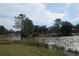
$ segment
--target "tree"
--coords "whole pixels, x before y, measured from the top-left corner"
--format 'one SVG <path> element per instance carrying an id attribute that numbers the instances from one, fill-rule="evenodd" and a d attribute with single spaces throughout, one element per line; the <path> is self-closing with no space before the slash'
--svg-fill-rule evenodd
<path id="1" fill-rule="evenodd" d="M 71 23 L 67 21 L 63 21 L 61 27 L 61 31 L 60 29 L 61 34 L 59 35 L 63 36 L 66 36 L 71 35 L 72 29 L 72 24 Z"/>
<path id="2" fill-rule="evenodd" d="M 22 21 L 23 26 L 22 29 L 22 36 L 24 37 L 28 37 L 28 36 L 33 34 L 33 22 L 27 17 L 28 18 L 24 18 L 26 19 Z"/>
<path id="3" fill-rule="evenodd" d="M 57 35 L 61 34 L 60 33 L 61 21 L 61 19 L 57 18 L 55 21 L 55 23 L 53 27 L 53 31 L 58 34 Z"/>
<path id="4" fill-rule="evenodd" d="M 39 31 L 41 34 L 46 34 L 48 32 L 48 28 L 44 25 L 45 26 L 40 26 Z"/>
<path id="5" fill-rule="evenodd" d="M 40 31 L 39 33 L 40 26 L 38 25 L 34 25 L 33 28 L 34 28 L 33 31 L 33 37 L 38 36 L 39 36 Z"/>
<path id="6" fill-rule="evenodd" d="M 25 14 L 19 14 L 19 15 L 14 17 L 15 19 L 15 25 L 12 26 L 17 29 L 17 32 L 21 31 L 20 32 L 21 35 L 22 33 L 22 29 L 23 25 L 22 22 L 23 24 L 23 19 L 24 21 L 26 17 Z M 22 39 L 22 35 L 21 36 L 21 41 Z"/>
<path id="7" fill-rule="evenodd" d="M 32 26 L 34 27 L 34 31 L 33 36 L 39 36 L 39 34 L 46 34 L 48 32 L 48 28 L 44 25 L 42 26 L 36 25 Z"/>
<path id="8" fill-rule="evenodd" d="M 25 14 L 19 14 L 19 15 L 14 17 L 15 19 L 15 25 L 12 26 L 18 30 L 16 31 L 21 31 L 21 30 L 23 26 L 22 23 L 24 19 L 25 21 L 25 16 L 26 18 Z"/>
<path id="9" fill-rule="evenodd" d="M 19 30 L 21 34 L 21 38 L 24 37 L 26 37 L 30 35 L 31 33 L 32 35 L 33 28 L 33 24 L 31 20 L 27 17 L 26 16 L 25 14 L 19 14 L 19 15 L 15 17 L 15 25 L 14 26 L 17 30 L 18 31 Z"/>
<path id="10" fill-rule="evenodd" d="M 75 27 L 77 29 L 79 29 L 79 24 L 76 24 Z"/>
<path id="11" fill-rule="evenodd" d="M 55 20 L 55 23 L 53 27 L 53 31 L 56 33 L 57 33 L 58 36 L 66 36 L 71 35 L 72 30 L 73 26 L 70 22 L 66 21 L 60 21 L 62 20 L 58 18 L 58 19 Z"/>

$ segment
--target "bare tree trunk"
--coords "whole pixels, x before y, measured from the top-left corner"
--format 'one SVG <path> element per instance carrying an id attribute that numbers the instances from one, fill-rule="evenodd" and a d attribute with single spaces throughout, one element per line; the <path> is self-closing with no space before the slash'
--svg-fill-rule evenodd
<path id="1" fill-rule="evenodd" d="M 22 34 L 20 33 L 21 41 L 22 39 Z"/>

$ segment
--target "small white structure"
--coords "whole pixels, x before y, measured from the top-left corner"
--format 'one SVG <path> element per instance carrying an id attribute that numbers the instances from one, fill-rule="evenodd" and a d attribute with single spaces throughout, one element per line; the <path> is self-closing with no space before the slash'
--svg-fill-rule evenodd
<path id="1" fill-rule="evenodd" d="M 21 34 L 16 32 L 17 33 L 10 33 L 9 36 L 10 40 L 14 40 L 13 41 L 17 40 L 21 40 Z"/>

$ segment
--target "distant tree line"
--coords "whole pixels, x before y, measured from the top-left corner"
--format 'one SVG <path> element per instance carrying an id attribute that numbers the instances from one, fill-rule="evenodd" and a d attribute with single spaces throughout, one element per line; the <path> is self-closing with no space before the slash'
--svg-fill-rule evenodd
<path id="1" fill-rule="evenodd" d="M 9 32 L 2 24 L 0 27 L 0 35 L 8 34 Z"/>
<path id="2" fill-rule="evenodd" d="M 32 20 L 25 16 L 27 15 L 23 14 L 19 14 L 13 18 L 15 18 L 15 25 L 12 26 L 17 29 L 17 32 L 18 30 L 21 34 L 21 37 L 33 37 L 38 36 L 44 34 L 44 35 L 51 34 L 55 33 L 56 36 L 68 36 L 73 35 L 70 33 L 77 31 L 78 34 L 79 30 L 79 24 L 74 25 L 68 21 L 61 21 L 63 20 L 59 18 L 55 19 L 54 24 L 55 25 L 50 25 L 52 26 L 48 27 L 44 25 L 43 26 L 35 25 L 33 24 Z M 10 31 L 5 28 L 5 27 L 1 25 L 0 28 L 0 34 L 5 34 L 10 32 L 14 32 L 15 31 L 11 30 Z"/>

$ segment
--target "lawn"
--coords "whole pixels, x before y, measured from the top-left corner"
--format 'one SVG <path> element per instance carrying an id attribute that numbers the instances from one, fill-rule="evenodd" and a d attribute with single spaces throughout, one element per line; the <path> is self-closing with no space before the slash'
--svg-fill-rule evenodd
<path id="1" fill-rule="evenodd" d="M 64 55 L 64 51 L 60 49 L 53 49 L 51 50 L 47 48 L 42 47 L 34 46 L 33 45 L 29 43 L 31 41 L 27 42 L 28 41 L 16 41 L 12 42 L 14 41 L 9 41 L 5 39 L 4 40 L 2 36 L 0 39 L 0 56 L 63 56 Z M 5 38 L 5 37 L 4 36 L 4 38 Z"/>
<path id="2" fill-rule="evenodd" d="M 51 50 L 46 48 L 36 47 L 38 46 L 33 46 L 25 44 L 21 44 L 20 42 L 20 44 L 16 43 L 14 44 L 1 44 L 0 47 L 0 56 L 60 56 L 64 55 L 63 51 L 61 50 L 53 49 Z"/>

